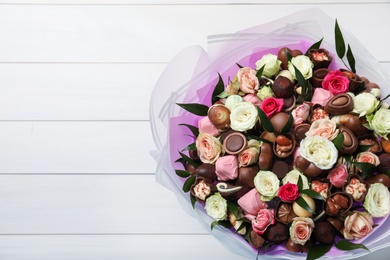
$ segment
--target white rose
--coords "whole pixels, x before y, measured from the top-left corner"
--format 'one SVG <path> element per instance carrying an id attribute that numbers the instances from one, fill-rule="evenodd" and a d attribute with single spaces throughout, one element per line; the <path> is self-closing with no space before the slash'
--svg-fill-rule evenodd
<path id="1" fill-rule="evenodd" d="M 315 164 L 319 169 L 326 170 L 332 168 L 336 161 L 338 156 L 338 152 L 336 148 L 332 142 L 327 139 L 323 137 L 317 136 L 308 136 L 301 141 L 299 151 L 301 156 L 302 156 L 309 161 Z"/>
<path id="2" fill-rule="evenodd" d="M 227 98 L 225 102 L 225 106 L 231 111 L 233 106 L 237 104 L 238 103 L 243 102 L 243 98 L 241 96 L 237 95 L 232 95 L 228 97 Z"/>
<path id="3" fill-rule="evenodd" d="M 372 114 L 378 106 L 379 102 L 375 96 L 370 93 L 369 93 L 364 92 L 359 94 L 353 98 L 354 104 L 354 109 L 351 111 L 354 113 L 359 114 L 359 117 Z"/>
<path id="4" fill-rule="evenodd" d="M 289 61 L 288 64 L 288 69 L 291 73 L 293 75 L 294 79 L 297 79 L 295 72 L 295 68 L 291 65 L 293 64 L 301 73 L 305 79 L 308 79 L 312 77 L 312 70 L 314 66 L 314 65 L 310 59 L 310 58 L 304 55 L 299 55 L 297 56 L 292 58 L 290 63 Z"/>
<path id="5" fill-rule="evenodd" d="M 374 183 L 376 184 L 371 184 L 364 201 L 364 208 L 374 217 L 383 217 L 389 213 L 390 209 L 390 195 L 389 191 L 387 187 L 381 183 Z"/>
<path id="6" fill-rule="evenodd" d="M 368 122 L 368 128 L 372 130 L 377 134 L 380 135 L 387 140 L 387 136 L 390 132 L 390 110 L 385 108 L 381 108 L 373 115 L 371 115 L 366 117 Z"/>
<path id="7" fill-rule="evenodd" d="M 376 98 L 380 98 L 381 96 L 381 90 L 378 88 L 374 88 L 372 89 L 371 89 L 370 93 L 376 97 Z"/>
<path id="8" fill-rule="evenodd" d="M 298 181 L 300 175 L 301 177 L 303 186 L 302 184 L 302 188 L 305 189 L 309 189 L 309 183 L 307 177 L 298 170 L 296 169 L 294 169 L 292 170 L 286 174 L 286 176 L 282 179 L 282 183 L 285 184 L 288 182 L 294 184 L 298 184 Z"/>
<path id="9" fill-rule="evenodd" d="M 273 92 L 271 87 L 267 86 L 264 86 L 258 91 L 257 96 L 258 98 L 259 96 L 260 100 L 264 100 L 264 99 L 269 97 L 273 97 L 275 96 Z"/>
<path id="10" fill-rule="evenodd" d="M 256 62 L 256 70 L 258 70 L 262 68 L 264 66 L 263 72 L 262 74 L 267 77 L 271 77 L 275 75 L 279 72 L 280 68 L 281 61 L 277 59 L 277 56 L 272 54 L 265 54 L 261 59 Z"/>
<path id="11" fill-rule="evenodd" d="M 215 194 L 206 199 L 205 208 L 206 211 L 208 215 L 212 217 L 216 220 L 218 221 L 223 220 L 227 218 L 227 201 L 219 194 L 221 193 L 215 193 Z"/>
<path id="12" fill-rule="evenodd" d="M 231 122 L 231 127 L 233 130 L 242 132 L 253 128 L 258 120 L 258 112 L 256 108 L 252 103 L 248 102 L 240 102 L 233 106 L 231 110 L 230 118 Z"/>
<path id="13" fill-rule="evenodd" d="M 260 193 L 262 202 L 263 201 L 269 201 L 273 199 L 276 195 L 278 191 L 279 187 L 279 180 L 278 178 L 273 172 L 260 170 L 257 174 L 254 179 L 254 183 L 256 190 Z"/>

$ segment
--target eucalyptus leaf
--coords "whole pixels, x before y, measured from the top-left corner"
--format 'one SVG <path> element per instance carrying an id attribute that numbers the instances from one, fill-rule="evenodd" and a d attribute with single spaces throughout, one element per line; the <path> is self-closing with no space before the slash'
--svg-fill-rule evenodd
<path id="1" fill-rule="evenodd" d="M 256 72 L 256 76 L 259 81 L 260 84 L 261 81 L 261 77 L 266 64 L 265 64 Z"/>
<path id="2" fill-rule="evenodd" d="M 308 196 L 314 199 L 323 200 L 324 200 L 322 196 L 317 192 L 311 189 L 304 189 L 306 190 L 302 190 L 300 193 Z"/>
<path id="3" fill-rule="evenodd" d="M 207 116 L 207 114 L 209 107 L 205 105 L 196 103 L 186 103 L 188 104 L 181 103 L 175 103 L 179 106 L 191 113 L 200 116 Z"/>
<path id="4" fill-rule="evenodd" d="M 289 118 L 287 122 L 283 128 L 282 128 L 280 132 L 282 133 L 286 133 L 290 131 L 293 125 L 294 119 L 291 113 L 289 116 Z"/>
<path id="5" fill-rule="evenodd" d="M 344 135 L 343 133 L 339 133 L 335 139 L 334 138 L 333 143 L 338 151 L 339 150 L 342 148 L 342 147 L 344 143 Z"/>
<path id="6" fill-rule="evenodd" d="M 183 153 L 181 152 L 179 152 L 180 155 L 184 160 L 185 161 L 190 164 L 196 168 L 198 168 L 200 164 L 200 163 L 194 160 L 193 160 L 189 157 Z"/>
<path id="7" fill-rule="evenodd" d="M 347 58 L 350 68 L 353 73 L 356 73 L 355 63 L 356 65 L 355 59 L 353 55 L 352 50 L 349 44 L 348 45 L 347 52 L 346 57 L 347 55 Z"/>
<path id="8" fill-rule="evenodd" d="M 218 77 L 219 79 L 217 84 L 216 85 L 212 94 L 212 99 L 211 101 L 213 105 L 216 101 L 220 100 L 219 99 L 218 95 L 224 91 L 224 83 L 222 78 L 220 74 L 218 72 Z M 207 116 L 207 113 L 206 114 Z"/>
<path id="9" fill-rule="evenodd" d="M 347 240 L 341 240 L 335 245 L 337 249 L 346 251 L 359 249 L 363 249 L 369 251 L 370 251 L 367 247 L 362 244 L 356 244 L 351 242 Z"/>
<path id="10" fill-rule="evenodd" d="M 195 150 L 193 151 L 197 150 L 195 141 L 194 143 L 189 144 L 189 145 L 182 149 L 182 151 L 191 150 Z"/>
<path id="11" fill-rule="evenodd" d="M 175 170 L 176 174 L 180 177 L 185 178 L 189 177 L 191 174 L 190 172 L 182 170 Z"/>
<path id="12" fill-rule="evenodd" d="M 257 110 L 258 110 L 258 114 L 262 125 L 265 130 L 272 133 L 274 130 L 273 126 L 270 120 L 264 112 L 260 108 L 256 106 Z"/>
<path id="13" fill-rule="evenodd" d="M 195 204 L 197 201 L 195 196 L 191 194 L 190 195 L 191 204 L 194 210 L 195 207 Z"/>
<path id="14" fill-rule="evenodd" d="M 227 205 L 230 212 L 232 212 L 235 217 L 238 218 L 239 216 L 239 212 L 240 208 L 238 204 L 234 202 L 230 201 L 227 201 Z"/>
<path id="15" fill-rule="evenodd" d="M 189 177 L 184 183 L 182 189 L 185 192 L 189 192 L 192 185 L 193 184 L 194 184 L 196 179 L 196 175 L 193 175 Z"/>
<path id="16" fill-rule="evenodd" d="M 192 133 L 196 138 L 199 134 L 199 129 L 196 127 L 192 125 L 186 124 L 178 124 L 181 126 L 186 126 Z"/>
<path id="17" fill-rule="evenodd" d="M 319 49 L 323 40 L 323 38 L 322 38 L 317 42 L 313 44 L 313 45 L 309 47 L 305 54 L 306 56 L 308 55 L 310 50 L 315 49 Z"/>
<path id="18" fill-rule="evenodd" d="M 302 197 L 301 195 L 296 201 L 298 205 L 302 207 L 304 209 L 314 214 L 314 212 L 307 203 Z"/>
<path id="19" fill-rule="evenodd" d="M 344 39 L 337 21 L 337 19 L 336 18 L 335 27 L 335 41 L 336 51 L 339 58 L 341 59 L 344 57 L 345 53 L 345 44 Z"/>
<path id="20" fill-rule="evenodd" d="M 321 257 L 327 253 L 328 252 L 329 252 L 332 247 L 332 244 L 328 245 L 322 244 L 317 244 L 310 246 L 307 256 L 306 260 L 312 260 L 317 259 Z"/>

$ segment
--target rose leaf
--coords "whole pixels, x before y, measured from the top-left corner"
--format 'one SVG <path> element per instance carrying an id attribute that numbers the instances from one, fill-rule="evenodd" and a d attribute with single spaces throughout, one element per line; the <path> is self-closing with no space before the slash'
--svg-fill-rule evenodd
<path id="1" fill-rule="evenodd" d="M 196 161 L 191 159 L 191 158 L 184 154 L 180 152 L 179 153 L 182 159 L 186 162 L 190 164 L 196 168 L 198 168 L 200 164 L 201 163 L 199 163 Z"/>
<path id="2" fill-rule="evenodd" d="M 373 164 L 364 162 L 352 162 L 352 164 L 362 171 L 361 176 L 364 179 L 368 177 L 372 176 L 373 172 L 374 172 L 376 167 Z"/>
<path id="3" fill-rule="evenodd" d="M 239 214 L 239 212 L 240 208 L 238 204 L 231 201 L 227 201 L 227 205 L 230 212 L 232 212 L 235 217 L 238 218 Z"/>
<path id="4" fill-rule="evenodd" d="M 347 59 L 350 66 L 352 72 L 355 73 L 356 73 L 355 63 L 355 59 L 352 52 L 350 45 L 348 44 L 347 54 L 345 55 L 347 55 Z"/>
<path id="5" fill-rule="evenodd" d="M 345 44 L 344 39 L 338 24 L 337 20 L 336 18 L 335 27 L 335 41 L 336 51 L 339 58 L 341 59 L 344 57 L 345 53 Z"/>
<path id="6" fill-rule="evenodd" d="M 357 153 L 365 152 L 366 151 L 370 149 L 373 145 L 372 144 L 370 145 L 358 145 Z"/>
<path id="7" fill-rule="evenodd" d="M 332 248 L 332 244 L 330 245 L 321 244 L 318 244 L 311 246 L 309 249 L 306 260 L 312 260 L 317 259 L 324 255 Z"/>
<path id="8" fill-rule="evenodd" d="M 324 38 L 322 38 L 317 42 L 315 43 L 311 46 L 309 48 L 305 54 L 307 56 L 310 50 L 313 49 L 319 49 Z"/>
<path id="9" fill-rule="evenodd" d="M 346 251 L 358 249 L 364 249 L 368 251 L 370 251 L 367 247 L 362 244 L 356 244 L 346 240 L 341 240 L 335 245 L 337 249 Z"/>
<path id="10" fill-rule="evenodd" d="M 299 174 L 297 184 L 299 192 L 301 192 L 303 189 L 303 181 L 301 176 Z"/>
<path id="11" fill-rule="evenodd" d="M 314 214 L 314 212 L 307 203 L 302 197 L 301 195 L 296 201 L 298 205 L 302 207 L 304 209 Z"/>
<path id="12" fill-rule="evenodd" d="M 196 138 L 199 134 L 199 129 L 197 127 L 187 124 L 178 124 L 181 126 L 186 126 L 192 133 Z"/>
<path id="13" fill-rule="evenodd" d="M 258 110 L 258 114 L 262 125 L 265 130 L 272 133 L 274 130 L 273 126 L 270 120 L 264 112 L 260 108 L 256 106 L 257 110 Z"/>
<path id="14" fill-rule="evenodd" d="M 193 151 L 197 150 L 196 147 L 195 141 L 194 143 L 189 144 L 188 146 L 182 149 L 182 151 L 191 150 L 195 150 Z"/>
<path id="15" fill-rule="evenodd" d="M 186 103 L 188 104 L 180 103 L 175 103 L 179 106 L 191 113 L 200 116 L 207 116 L 207 114 L 209 107 L 205 105 L 201 104 L 193 103 Z"/>
<path id="16" fill-rule="evenodd" d="M 294 68 L 295 72 L 296 78 L 300 86 L 301 84 L 302 88 L 302 93 L 305 95 L 307 93 L 307 89 L 308 87 L 307 82 L 304 77 L 300 71 L 295 65 L 291 63 Z"/>
<path id="17" fill-rule="evenodd" d="M 176 174 L 180 177 L 185 178 L 189 177 L 191 174 L 190 172 L 182 170 L 175 170 Z"/>
<path id="18" fill-rule="evenodd" d="M 235 64 L 241 69 L 241 68 L 245 68 L 243 66 L 238 63 Z"/>
<path id="19" fill-rule="evenodd" d="M 344 135 L 343 133 L 339 133 L 335 139 L 334 138 L 333 143 L 338 151 L 339 150 L 342 148 L 342 147 L 344 143 Z"/>
<path id="20" fill-rule="evenodd" d="M 304 189 L 306 190 L 302 190 L 301 193 L 302 194 L 304 194 L 314 199 L 323 200 L 324 200 L 322 196 L 317 192 L 313 190 L 309 189 Z"/>
<path id="21" fill-rule="evenodd" d="M 231 228 L 232 226 L 232 225 L 229 221 L 225 220 L 222 220 L 218 221 L 216 220 L 212 222 L 211 225 L 211 229 L 212 231 L 214 227 L 218 225 L 221 226 L 225 227 L 226 228 Z"/>
<path id="22" fill-rule="evenodd" d="M 262 74 L 265 66 L 265 63 L 256 73 L 256 77 L 258 78 L 260 84 Z"/>
<path id="23" fill-rule="evenodd" d="M 183 185 L 182 190 L 185 192 L 189 192 L 192 185 L 193 184 L 194 184 L 196 179 L 196 175 L 193 175 L 191 176 L 187 179 Z"/>
<path id="24" fill-rule="evenodd" d="M 289 116 L 289 118 L 287 122 L 280 132 L 282 133 L 286 133 L 290 131 L 294 121 L 294 119 L 291 113 Z"/>
<path id="25" fill-rule="evenodd" d="M 217 84 L 216 85 L 212 94 L 212 104 L 213 104 L 217 101 L 218 101 L 220 97 L 219 96 L 224 90 L 224 83 L 222 78 L 220 74 L 218 72 L 218 75 L 219 79 Z M 206 114 L 207 116 L 207 113 Z"/>

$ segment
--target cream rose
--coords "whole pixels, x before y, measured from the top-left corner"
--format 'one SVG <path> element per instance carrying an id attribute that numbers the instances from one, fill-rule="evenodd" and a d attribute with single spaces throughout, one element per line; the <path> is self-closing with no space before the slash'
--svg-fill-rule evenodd
<path id="1" fill-rule="evenodd" d="M 269 201 L 273 199 L 276 195 L 279 189 L 279 180 L 278 178 L 273 172 L 260 170 L 257 174 L 254 179 L 254 183 L 256 190 L 260 193 L 262 201 Z"/>
<path id="2" fill-rule="evenodd" d="M 304 245 L 310 238 L 312 232 L 314 227 L 314 223 L 312 219 L 311 218 L 299 217 L 294 217 L 293 220 L 289 230 L 291 240 L 296 244 Z"/>
<path id="3" fill-rule="evenodd" d="M 302 173 L 298 170 L 296 169 L 294 169 L 292 170 L 286 174 L 286 175 L 282 180 L 283 185 L 287 183 L 298 184 L 299 175 L 301 177 L 302 181 L 302 187 L 303 189 L 307 189 L 311 188 L 309 186 L 308 178 Z"/>
<path id="4" fill-rule="evenodd" d="M 237 76 L 239 85 L 241 91 L 245 93 L 256 94 L 257 91 L 259 87 L 259 81 L 257 77 L 256 76 L 256 72 L 253 68 L 245 67 L 238 70 Z"/>
<path id="5" fill-rule="evenodd" d="M 374 183 L 376 184 L 371 184 L 364 201 L 364 208 L 374 217 L 383 217 L 389 213 L 390 209 L 390 195 L 389 191 L 387 187 L 381 183 Z"/>
<path id="6" fill-rule="evenodd" d="M 332 142 L 325 138 L 320 136 L 308 136 L 302 140 L 300 144 L 299 152 L 301 156 L 302 156 L 309 161 L 313 163 L 319 168 L 325 170 L 331 169 L 336 162 L 338 157 L 338 152 L 336 148 Z"/>
<path id="7" fill-rule="evenodd" d="M 363 162 L 372 164 L 376 166 L 378 166 L 380 164 L 380 160 L 378 156 L 375 154 L 371 152 L 367 151 L 363 152 L 362 152 L 356 155 L 356 161 L 359 162 Z"/>
<path id="8" fill-rule="evenodd" d="M 225 106 L 231 111 L 234 106 L 238 103 L 239 103 L 243 102 L 243 98 L 241 96 L 237 95 L 232 95 L 228 97 L 227 98 L 225 102 Z"/>
<path id="9" fill-rule="evenodd" d="M 227 206 L 227 201 L 219 194 L 221 193 L 215 193 L 215 194 L 206 199 L 205 208 L 206 211 L 208 215 L 212 217 L 216 220 L 218 221 L 223 220 L 227 218 L 227 211 L 228 207 Z"/>
<path id="10" fill-rule="evenodd" d="M 301 73 L 305 79 L 308 79 L 312 77 L 312 70 L 314 66 L 314 65 L 310 59 L 310 58 L 304 55 L 299 55 L 297 56 L 292 58 L 290 63 L 289 61 L 288 64 L 288 69 L 291 73 L 293 75 L 294 79 L 298 79 L 296 77 L 295 68 L 291 65 L 294 65 Z"/>
<path id="11" fill-rule="evenodd" d="M 258 112 L 256 108 L 252 103 L 248 102 L 240 102 L 233 106 L 231 110 L 230 118 L 231 122 L 231 127 L 233 130 L 243 132 L 253 128 L 258 120 Z"/>
<path id="12" fill-rule="evenodd" d="M 368 124 L 368 128 L 372 130 L 377 134 L 381 136 L 387 140 L 388 139 L 387 135 L 389 135 L 390 131 L 390 110 L 386 108 L 380 108 L 379 110 L 375 112 L 375 114 L 368 116 L 367 117 Z"/>
<path id="13" fill-rule="evenodd" d="M 335 139 L 339 133 L 339 131 L 336 127 L 336 123 L 328 118 L 323 118 L 325 119 L 320 119 L 315 121 L 312 123 L 308 132 L 306 132 L 306 136 L 320 136 L 325 138 L 331 141 Z"/>
<path id="14" fill-rule="evenodd" d="M 203 132 L 198 135 L 198 136 L 196 140 L 196 146 L 200 160 L 204 163 L 213 164 L 215 164 L 215 162 L 220 156 L 222 152 L 222 145 L 218 138 L 214 137 L 209 134 Z"/>
<path id="15" fill-rule="evenodd" d="M 374 223 L 370 214 L 366 212 L 363 212 L 355 211 L 345 219 L 344 223 L 344 227 L 343 234 L 345 238 L 349 240 L 354 239 L 359 239 L 364 237 L 370 233 L 372 232 Z"/>
<path id="16" fill-rule="evenodd" d="M 272 54 L 265 54 L 261 59 L 256 62 L 256 70 L 258 70 L 262 68 L 264 66 L 263 72 L 262 74 L 267 77 L 271 77 L 275 75 L 279 72 L 281 63 L 283 63 L 279 60 L 278 60 L 277 56 Z"/>
<path id="17" fill-rule="evenodd" d="M 266 98 L 273 97 L 275 96 L 273 92 L 271 87 L 267 86 L 262 86 L 264 87 L 261 87 L 257 94 L 257 96 L 261 99 L 259 100 L 264 100 Z"/>
<path id="18" fill-rule="evenodd" d="M 364 92 L 359 94 L 353 98 L 354 103 L 354 107 L 352 111 L 352 112 L 358 114 L 360 118 L 361 117 L 363 116 L 372 114 L 378 106 L 379 102 L 375 96 L 370 93 L 369 93 Z"/>
<path id="19" fill-rule="evenodd" d="M 257 149 L 253 147 L 249 147 L 240 153 L 238 156 L 239 167 L 245 167 L 253 164 L 258 162 L 259 156 L 259 149 Z"/>

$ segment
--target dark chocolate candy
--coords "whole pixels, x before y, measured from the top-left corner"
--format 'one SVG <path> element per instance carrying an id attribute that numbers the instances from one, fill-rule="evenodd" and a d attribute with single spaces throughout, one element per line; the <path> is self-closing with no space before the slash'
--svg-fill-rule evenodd
<path id="1" fill-rule="evenodd" d="M 320 242 L 322 244 L 327 244 L 329 245 L 333 243 L 336 234 L 336 230 L 334 226 L 329 222 L 326 220 L 322 220 L 324 221 L 317 222 L 313 231 L 313 234 L 312 234 L 316 241 Z"/>
<path id="2" fill-rule="evenodd" d="M 236 185 L 241 186 L 245 186 L 250 188 L 254 188 L 254 178 L 259 171 L 259 166 L 257 165 L 251 165 L 253 166 L 245 167 L 240 167 L 238 171 L 238 177 L 236 183 Z"/>
<path id="3" fill-rule="evenodd" d="M 294 137 L 296 141 L 296 145 L 300 146 L 299 145 L 301 140 L 305 138 L 306 136 L 306 132 L 308 132 L 310 128 L 310 124 L 304 123 L 302 124 L 300 124 L 294 127 L 293 134 Z"/>
<path id="4" fill-rule="evenodd" d="M 196 174 L 197 176 L 206 178 L 211 181 L 215 181 L 217 178 L 217 176 L 215 170 L 215 165 L 203 163 L 196 169 Z"/>
<path id="5" fill-rule="evenodd" d="M 265 233 L 265 236 L 268 241 L 271 242 L 278 244 L 285 242 L 289 237 L 289 235 L 288 226 L 283 224 L 279 222 L 275 222 L 275 224 L 268 226 L 268 227 Z"/>
<path id="6" fill-rule="evenodd" d="M 242 196 L 241 192 L 240 191 L 244 188 L 241 186 L 236 186 L 229 183 L 224 182 L 221 182 L 217 183 L 216 187 L 218 191 L 221 195 L 224 198 L 228 200 L 235 200 Z"/>
<path id="7" fill-rule="evenodd" d="M 288 163 L 282 160 L 277 160 L 279 161 L 274 162 L 272 169 L 272 172 L 276 174 L 279 179 L 283 179 L 287 174 L 290 170 L 290 167 Z"/>
<path id="8" fill-rule="evenodd" d="M 353 110 L 354 106 L 353 98 L 349 94 L 343 93 L 344 94 L 340 94 L 336 95 L 328 101 L 324 108 L 327 113 L 334 115 L 342 115 L 347 114 Z"/>
<path id="9" fill-rule="evenodd" d="M 308 52 L 308 56 L 313 63 L 314 67 L 312 68 L 315 70 L 322 68 L 328 68 L 330 64 L 333 60 L 333 56 L 330 55 L 328 50 L 321 48 L 319 49 L 310 49 Z M 320 56 L 320 58 L 316 58 L 319 56 Z"/>
<path id="10" fill-rule="evenodd" d="M 272 86 L 273 93 L 274 93 L 276 97 L 281 98 L 288 98 L 293 96 L 294 94 L 294 84 L 286 77 L 282 76 L 278 76 L 275 80 Z"/>

